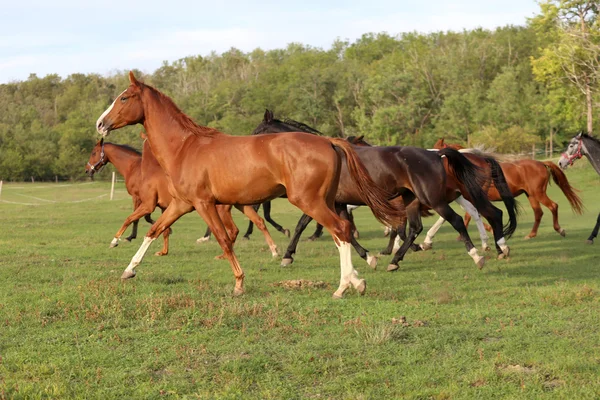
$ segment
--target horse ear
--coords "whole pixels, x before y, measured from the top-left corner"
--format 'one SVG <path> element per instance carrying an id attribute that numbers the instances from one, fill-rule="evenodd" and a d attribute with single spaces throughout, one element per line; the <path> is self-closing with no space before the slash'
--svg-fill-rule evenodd
<path id="1" fill-rule="evenodd" d="M 583 133 L 584 132 L 579 132 L 577 136 L 577 138 L 581 138 Z"/>
<path id="2" fill-rule="evenodd" d="M 363 141 L 364 137 L 364 135 L 360 135 L 362 136 L 358 136 L 355 140 L 356 144 L 357 143 L 361 141 Z"/>
<path id="3" fill-rule="evenodd" d="M 144 140 L 148 139 L 147 138 L 147 134 L 144 131 L 140 131 L 140 138 Z"/>
<path id="4" fill-rule="evenodd" d="M 139 82 L 134 75 L 132 71 L 130 71 L 129 74 L 129 79 L 131 84 L 135 86 L 138 86 L 139 84 Z"/>
<path id="5" fill-rule="evenodd" d="M 268 123 L 272 122 L 273 118 L 273 113 L 268 109 L 265 110 L 264 118 L 264 122 Z"/>

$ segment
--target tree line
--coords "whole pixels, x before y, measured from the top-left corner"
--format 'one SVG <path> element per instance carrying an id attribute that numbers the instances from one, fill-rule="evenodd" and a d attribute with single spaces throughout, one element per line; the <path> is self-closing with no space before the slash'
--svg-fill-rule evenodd
<path id="1" fill-rule="evenodd" d="M 600 56 L 600 31 L 598 27 L 598 8 L 595 2 L 576 0 L 553 0 L 540 2 L 540 12 L 523 26 L 505 26 L 492 30 L 478 29 L 460 32 L 406 33 L 395 36 L 384 33 L 370 33 L 353 42 L 337 40 L 326 50 L 292 42 L 286 48 L 267 51 L 257 49 L 248 53 L 233 49 L 221 54 L 188 57 L 172 62 L 166 62 L 154 72 L 146 74 L 136 71 L 142 79 L 172 97 L 182 110 L 200 124 L 217 128 L 228 134 L 248 135 L 261 120 L 266 107 L 273 110 L 276 117 L 288 117 L 308 124 L 331 136 L 364 135 L 373 144 L 431 146 L 439 137 L 466 145 L 485 144 L 503 152 L 523 152 L 551 141 L 558 150 L 575 131 L 592 131 L 599 127 L 594 115 Z M 54 75 L 39 77 L 32 74 L 27 80 L 0 85 L 0 180 L 26 180 L 81 179 L 91 149 L 98 139 L 94 126 L 97 118 L 128 84 L 126 70 L 107 76 L 92 74 L 73 74 L 65 78 Z M 139 133 L 141 126 L 124 129 L 112 135 L 110 140 L 140 148 Z"/>

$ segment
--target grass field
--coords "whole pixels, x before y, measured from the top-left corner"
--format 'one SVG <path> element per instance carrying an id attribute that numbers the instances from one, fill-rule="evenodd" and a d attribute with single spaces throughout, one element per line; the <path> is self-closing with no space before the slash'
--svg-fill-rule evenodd
<path id="1" fill-rule="evenodd" d="M 222 252 L 214 240 L 198 246 L 195 242 L 206 226 L 195 213 L 185 216 L 174 227 L 170 255 L 158 259 L 149 252 L 133 281 L 121 282 L 119 277 L 140 244 L 148 225 L 141 221 L 138 239 L 109 250 L 110 240 L 130 211 L 131 203 L 121 184 L 114 200 L 108 201 L 109 184 L 100 182 L 71 185 L 43 184 L 4 184 L 0 205 L 0 398 L 108 398 L 373 399 L 408 398 L 428 399 L 551 398 L 579 399 L 600 397 L 600 241 L 591 247 L 585 243 L 600 209 L 600 180 L 584 159 L 567 174 L 573 185 L 581 189 L 587 212 L 582 216 L 574 216 L 558 187 L 550 186 L 549 195 L 560 204 L 560 222 L 567 232 L 566 239 L 554 232 L 547 208 L 537 238 L 525 242 L 522 238 L 531 230 L 532 212 L 525 197 L 519 198 L 523 211 L 515 237 L 509 241 L 512 251 L 510 261 L 489 260 L 482 272 L 477 269 L 448 225 L 437 234 L 433 252 L 409 253 L 397 273 L 385 273 L 388 257 L 381 257 L 379 270 L 372 271 L 355 253 L 352 260 L 369 287 L 364 298 L 351 289 L 344 300 L 330 299 L 339 282 L 339 253 L 328 235 L 316 242 L 301 241 L 294 265 L 283 269 L 272 257 L 259 231 L 248 241 L 239 241 L 235 247 L 246 273 L 246 295 L 232 298 L 234 280 L 228 262 L 213 259 Z M 365 208 L 355 212 L 363 246 L 375 251 L 386 246 L 381 227 Z M 273 204 L 273 219 L 292 229 L 301 213 L 282 199 Z M 282 253 L 288 238 L 270 229 Z M 307 280 L 313 284 L 296 289 L 284 281 Z M 243 233 L 247 224 L 241 214 L 233 213 Z M 156 252 L 160 247 L 160 239 L 150 248 Z"/>

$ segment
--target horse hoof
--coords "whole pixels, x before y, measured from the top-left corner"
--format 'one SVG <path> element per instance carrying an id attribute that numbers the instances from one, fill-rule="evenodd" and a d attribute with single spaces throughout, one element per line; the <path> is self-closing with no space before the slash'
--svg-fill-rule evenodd
<path id="1" fill-rule="evenodd" d="M 594 239 L 588 239 L 587 241 L 586 239 L 586 244 L 591 245 L 594 243 L 593 240 Z"/>
<path id="2" fill-rule="evenodd" d="M 114 248 L 118 246 L 118 243 L 111 243 L 109 247 L 110 248 Z"/>
<path id="3" fill-rule="evenodd" d="M 533 238 L 534 237 L 536 236 L 532 236 L 528 235 L 524 237 L 524 240 L 529 240 Z"/>
<path id="4" fill-rule="evenodd" d="M 289 229 L 284 229 L 283 234 L 287 236 L 289 239 L 290 237 L 290 233 Z"/>
<path id="5" fill-rule="evenodd" d="M 485 246 L 482 246 L 482 251 L 487 252 L 487 251 L 491 251 L 491 247 L 490 249 L 489 245 L 486 244 Z"/>
<path id="6" fill-rule="evenodd" d="M 384 255 L 390 255 L 391 253 L 391 252 L 387 250 L 382 250 L 384 251 L 379 252 L 379 255 L 383 256 Z"/>
<path id="7" fill-rule="evenodd" d="M 419 246 L 423 251 L 427 251 L 432 249 L 432 243 L 427 243 L 425 242 L 419 245 Z"/>
<path id="8" fill-rule="evenodd" d="M 220 254 L 222 255 L 215 256 L 215 258 L 213 259 L 217 260 L 221 260 L 225 259 L 225 254 Z"/>
<path id="9" fill-rule="evenodd" d="M 202 237 L 198 239 L 197 238 L 196 243 L 200 244 L 201 243 L 206 242 L 210 240 L 210 237 Z"/>
<path id="10" fill-rule="evenodd" d="M 355 230 L 353 233 L 353 237 L 356 239 L 359 239 L 359 232 Z"/>
<path id="11" fill-rule="evenodd" d="M 370 267 L 374 270 L 376 270 L 377 266 L 377 262 L 378 262 L 376 257 L 369 255 L 367 257 L 367 262 Z"/>
<path id="12" fill-rule="evenodd" d="M 244 241 L 245 240 L 249 240 L 251 238 L 248 236 L 243 236 Z"/>
<path id="13" fill-rule="evenodd" d="M 291 265 L 293 263 L 293 259 L 291 258 L 283 258 L 281 264 L 282 267 L 285 267 Z"/>
<path id="14" fill-rule="evenodd" d="M 131 237 L 127 237 L 124 239 L 128 242 L 130 242 L 134 239 L 136 239 Z"/>
<path id="15" fill-rule="evenodd" d="M 125 280 L 133 278 L 136 276 L 136 272 L 133 270 L 125 270 L 122 275 L 121 278 L 123 280 Z"/>
<path id="16" fill-rule="evenodd" d="M 335 292 L 332 296 L 332 298 L 336 300 L 340 300 L 343 299 L 343 296 L 336 293 Z"/>
<path id="17" fill-rule="evenodd" d="M 483 269 L 483 268 L 485 264 L 485 259 L 484 257 L 480 257 L 478 261 L 476 263 L 478 267 L 480 270 Z"/>
<path id="18" fill-rule="evenodd" d="M 363 279 L 361 279 L 359 284 L 356 288 L 356 289 L 361 296 L 364 295 L 364 294 L 366 290 L 366 281 Z"/>
<path id="19" fill-rule="evenodd" d="M 310 236 L 307 240 L 311 242 L 316 240 L 318 237 L 316 236 Z"/>
<path id="20" fill-rule="evenodd" d="M 159 251 L 160 252 L 156 252 L 155 255 L 156 256 L 162 256 L 167 255 L 167 252 Z"/>
<path id="21" fill-rule="evenodd" d="M 389 264 L 386 270 L 388 271 L 386 272 L 391 272 L 395 271 L 399 269 L 399 265 L 393 264 Z"/>
<path id="22" fill-rule="evenodd" d="M 562 227 L 559 232 L 560 236 L 564 237 L 566 236 L 566 232 Z"/>
<path id="23" fill-rule="evenodd" d="M 244 290 L 241 288 L 236 287 L 235 289 L 234 287 L 233 295 L 234 297 L 238 297 L 244 294 Z"/>

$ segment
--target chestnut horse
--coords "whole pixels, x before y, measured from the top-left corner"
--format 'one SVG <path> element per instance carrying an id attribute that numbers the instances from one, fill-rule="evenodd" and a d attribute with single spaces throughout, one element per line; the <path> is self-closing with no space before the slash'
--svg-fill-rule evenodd
<path id="1" fill-rule="evenodd" d="M 600 175 L 600 141 L 597 139 L 587 134 L 580 133 L 571 139 L 565 151 L 561 156 L 558 163 L 559 167 L 565 170 L 577 160 L 585 156 L 598 174 Z M 594 228 L 587 241 L 588 244 L 593 244 L 594 239 L 597 237 L 600 227 L 600 214 L 599 214 Z"/>
<path id="2" fill-rule="evenodd" d="M 559 187 L 569 202 L 573 211 L 578 214 L 582 214 L 583 208 L 582 201 L 570 184 L 567 178 L 557 165 L 550 161 L 539 161 L 526 159 L 510 162 L 499 162 L 513 196 L 516 197 L 525 193 L 534 212 L 535 220 L 531 231 L 524 239 L 534 238 L 537 234 L 543 214 L 540 203 L 547 207 L 553 215 L 554 230 L 562 236 L 566 236 L 566 231 L 560 227 L 558 220 L 558 204 L 554 202 L 548 197 L 546 192 L 550 176 Z M 488 197 L 493 201 L 501 200 L 500 196 L 493 186 L 488 189 Z M 441 138 L 436 144 L 436 148 L 458 148 L 460 145 L 446 145 Z M 468 226 L 470 215 L 466 214 L 464 223 Z"/>
<path id="3" fill-rule="evenodd" d="M 173 199 L 166 210 L 149 230 L 142 245 L 122 275 L 123 279 L 135 277 L 135 271 L 151 243 L 181 216 L 194 210 L 206 221 L 215 236 L 232 268 L 235 279 L 234 295 L 243 294 L 244 273 L 233 250 L 233 243 L 216 208 L 216 204 L 254 205 L 285 195 L 289 201 L 317 220 L 330 232 L 339 251 L 341 272 L 340 284 L 333 297 L 340 298 L 349 287 L 354 286 L 362 295 L 366 289 L 366 281 L 358 277 L 352 265 L 350 243 L 351 239 L 350 224 L 336 215 L 334 202 L 344 154 L 348 169 L 356 187 L 364 200 L 382 222 L 395 224 L 401 215 L 387 203 L 388 194 L 376 186 L 350 144 L 340 139 L 326 138 L 299 132 L 280 135 L 231 136 L 214 129 L 197 125 L 191 118 L 181 112 L 171 99 L 152 87 L 140 82 L 129 72 L 130 84 L 97 120 L 96 128 L 102 136 L 127 125 L 143 124 L 153 153 L 166 174 Z"/>
<path id="4" fill-rule="evenodd" d="M 129 146 L 106 143 L 101 139 L 93 149 L 85 171 L 91 176 L 110 161 L 125 179 L 127 189 L 134 200 L 134 212 L 128 217 L 111 242 L 110 248 L 117 246 L 122 235 L 131 223 L 134 223 L 132 235 L 125 239 L 129 241 L 137 237 L 137 222 L 142 216 L 146 216 L 147 221 L 153 224 L 150 215 L 158 205 L 163 213 L 173 199 L 169 192 L 167 178 L 151 150 L 145 134 L 141 132 L 140 136 L 144 139 L 142 154 Z M 262 218 L 250 207 L 239 207 L 240 211 L 244 212 L 250 220 L 254 221 L 264 235 L 273 257 L 278 257 L 277 247 L 270 235 Z M 220 205 L 216 208 L 225 219 L 229 235 L 234 241 L 239 231 L 231 217 L 231 205 Z M 167 229 L 163 234 L 164 238 L 163 250 L 154 254 L 158 256 L 168 255 L 168 239 L 171 229 Z M 216 258 L 222 258 L 222 254 Z"/>
<path id="5" fill-rule="evenodd" d="M 516 220 L 511 217 L 511 226 L 503 233 L 502 228 L 502 211 L 492 206 L 480 186 L 486 179 L 475 166 L 457 151 L 437 153 L 414 147 L 372 147 L 363 141 L 366 146 L 354 146 L 356 151 L 374 180 L 390 194 L 390 202 L 402 213 L 403 218 L 397 226 L 404 235 L 407 218 L 410 223 L 410 230 L 408 238 L 398 250 L 388 267 L 388 271 L 393 271 L 399 268 L 398 262 L 402 260 L 407 250 L 413 246 L 413 241 L 422 229 L 421 219 L 423 207 L 432 208 L 440 214 L 454 219 L 453 227 L 466 239 L 467 250 L 477 265 L 481 268 L 485 262 L 483 257 L 479 256 L 470 239 L 461 219 L 448 204 L 462 193 L 475 203 L 497 228 L 495 232 L 499 254 L 508 255 L 509 249 L 503 238 L 505 234 L 509 236 L 516 227 Z M 339 188 L 335 199 L 339 206 L 339 212 L 346 217 L 346 204 L 358 205 L 363 204 L 357 195 L 343 168 Z M 299 123 L 292 125 L 287 121 L 265 118 L 253 133 L 283 132 L 294 130 Z M 291 264 L 301 234 L 311 220 L 310 216 L 303 215 L 298 223 L 295 233 L 283 259 L 282 266 Z M 353 239 L 352 243 L 359 255 L 373 267 L 377 260 Z M 455 196 L 448 200 L 450 191 Z"/>

